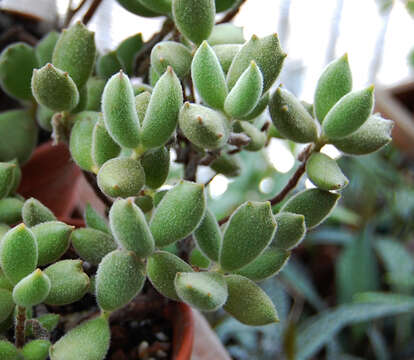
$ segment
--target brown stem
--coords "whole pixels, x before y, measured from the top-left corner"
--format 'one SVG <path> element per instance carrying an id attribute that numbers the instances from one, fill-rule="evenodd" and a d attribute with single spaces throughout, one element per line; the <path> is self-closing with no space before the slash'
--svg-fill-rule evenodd
<path id="1" fill-rule="evenodd" d="M 230 135 L 228 139 L 228 144 L 233 145 L 238 147 L 247 146 L 250 142 L 251 141 L 250 137 L 243 133 L 230 133 Z"/>
<path id="2" fill-rule="evenodd" d="M 298 157 L 298 158 L 302 163 L 295 172 L 290 179 L 286 185 L 276 196 L 269 200 L 272 206 L 277 204 L 284 200 L 288 193 L 295 188 L 306 169 L 306 165 L 307 161 L 312 153 L 313 149 L 313 143 L 307 147 L 305 149 Z M 230 215 L 219 221 L 220 226 L 225 223 L 230 219 Z"/>
<path id="3" fill-rule="evenodd" d="M 25 308 L 21 306 L 17 306 L 17 312 L 15 330 L 15 344 L 17 348 L 21 348 L 24 346 L 25 342 L 25 326 L 26 314 L 26 310 Z"/>
<path id="4" fill-rule="evenodd" d="M 64 27 L 68 27 L 70 23 L 73 18 L 77 13 L 83 6 L 86 2 L 88 0 L 82 0 L 76 8 L 72 8 L 71 5 L 72 2 L 70 1 L 64 22 Z"/>
<path id="5" fill-rule="evenodd" d="M 84 15 L 82 19 L 82 23 L 85 25 L 87 25 L 95 13 L 102 1 L 103 0 L 93 0 L 93 1 L 89 8 Z"/>
<path id="6" fill-rule="evenodd" d="M 96 176 L 90 172 L 84 171 L 83 170 L 83 174 L 85 178 L 98 197 L 107 207 L 111 207 L 113 202 L 106 195 L 102 193 L 97 184 Z"/>
<path id="7" fill-rule="evenodd" d="M 155 45 L 160 41 L 169 33 L 174 29 L 174 22 L 167 18 L 164 22 L 160 31 L 156 33 L 146 42 L 138 53 L 135 59 L 135 71 L 136 75 L 141 75 L 146 73 L 150 64 L 146 62 L 145 66 L 141 67 L 141 62 L 148 57 L 152 50 Z"/>
<path id="8" fill-rule="evenodd" d="M 221 20 L 217 22 L 217 24 L 221 24 L 229 22 L 235 18 L 239 12 L 241 7 L 247 0 L 242 0 L 238 6 L 234 8 L 225 15 Z"/>

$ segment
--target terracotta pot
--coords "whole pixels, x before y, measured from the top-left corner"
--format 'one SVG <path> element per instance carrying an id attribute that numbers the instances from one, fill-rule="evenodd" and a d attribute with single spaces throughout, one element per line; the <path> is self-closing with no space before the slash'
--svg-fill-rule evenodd
<path id="1" fill-rule="evenodd" d="M 53 146 L 51 142 L 47 142 L 37 148 L 29 161 L 22 168 L 22 181 L 17 192 L 26 198 L 33 197 L 37 199 L 50 209 L 59 218 L 70 216 L 77 205 L 78 197 L 79 181 L 81 177 L 81 171 L 77 165 L 71 160 L 70 153 L 66 145 L 62 144 Z"/>
<path id="2" fill-rule="evenodd" d="M 171 303 L 165 310 L 165 316 L 173 322 L 173 341 L 172 360 L 190 360 L 192 356 L 194 337 L 194 321 L 192 309 L 187 305 L 183 303 Z"/>

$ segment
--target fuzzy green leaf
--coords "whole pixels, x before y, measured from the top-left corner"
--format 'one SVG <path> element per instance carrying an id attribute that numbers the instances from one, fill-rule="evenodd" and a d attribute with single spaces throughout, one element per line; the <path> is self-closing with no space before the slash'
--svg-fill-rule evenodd
<path id="1" fill-rule="evenodd" d="M 228 294 L 227 289 L 227 285 L 223 275 L 217 273 L 201 272 L 177 272 L 174 283 L 177 294 L 181 300 L 193 307 L 194 307 L 202 311 L 214 311 L 223 306 L 227 299 Z"/>
<path id="2" fill-rule="evenodd" d="M 128 77 L 121 71 L 110 78 L 106 84 L 104 90 L 102 97 L 102 108 L 105 124 L 108 131 L 112 138 L 121 146 L 129 148 L 134 148 L 138 146 L 140 141 L 139 136 L 139 123 L 138 116 L 135 109 L 135 99 L 132 86 Z"/>
<path id="3" fill-rule="evenodd" d="M 288 200 L 282 208 L 280 212 L 289 212 L 304 215 L 306 226 L 309 229 L 319 225 L 332 211 L 341 195 L 318 189 L 310 189 L 300 192 Z"/>
<path id="4" fill-rule="evenodd" d="M 323 190 L 337 190 L 342 189 L 347 186 L 349 181 L 343 173 L 335 160 L 324 154 L 320 153 L 314 153 L 308 160 L 306 166 L 306 172 L 308 177 L 313 184 L 319 188 Z"/>
<path id="5" fill-rule="evenodd" d="M 132 251 L 120 250 L 115 250 L 104 257 L 99 265 L 96 278 L 96 295 L 98 304 L 100 308 L 106 311 L 112 311 L 120 308 L 128 304 L 141 290 L 145 281 L 145 266 Z"/>
<path id="6" fill-rule="evenodd" d="M 189 256 L 189 263 L 193 266 L 203 269 L 208 269 L 211 263 L 210 259 L 204 255 L 202 251 L 195 247 L 191 252 Z"/>
<path id="7" fill-rule="evenodd" d="M 125 39 L 121 42 L 116 50 L 117 55 L 126 73 L 132 76 L 134 75 L 135 59 L 137 53 L 142 49 L 143 43 L 142 34 L 138 33 Z M 139 0 L 134 1 L 139 3 Z"/>
<path id="8" fill-rule="evenodd" d="M 158 147 L 164 145 L 173 133 L 176 127 L 178 119 L 178 114 L 183 101 L 183 96 L 180 82 L 171 67 L 168 67 L 166 72 L 160 78 L 155 85 L 142 126 L 142 143 L 145 147 L 150 148 Z"/>
<path id="9" fill-rule="evenodd" d="M 8 197 L 6 198 L 0 199 L 0 223 L 4 223 L 10 225 L 16 224 L 21 221 L 21 213 L 24 203 L 20 199 Z"/>
<path id="10" fill-rule="evenodd" d="M 210 164 L 211 169 L 217 173 L 225 175 L 227 177 L 236 177 L 240 175 L 242 165 L 240 160 L 237 155 L 229 155 L 225 153 L 221 155 Z"/>
<path id="11" fill-rule="evenodd" d="M 363 155 L 377 151 L 387 144 L 391 141 L 391 132 L 394 123 L 381 117 L 382 116 L 376 114 L 369 117 L 367 121 L 356 131 L 350 135 L 342 138 L 333 140 L 332 144 L 345 153 L 355 155 Z"/>
<path id="12" fill-rule="evenodd" d="M 233 88 L 239 78 L 249 65 L 250 65 L 251 61 L 255 61 L 259 68 L 263 76 L 263 92 L 267 92 L 276 80 L 282 68 L 286 55 L 282 50 L 277 35 L 273 34 L 262 38 L 253 35 L 251 39 L 243 46 L 235 57 L 227 74 L 227 82 L 229 89 Z"/>
<path id="13" fill-rule="evenodd" d="M 83 323 L 71 330 L 50 347 L 49 353 L 51 360 L 71 360 L 75 359 L 80 360 L 103 360 L 105 357 L 110 345 L 110 329 L 108 321 L 101 317 L 99 317 Z"/>
<path id="14" fill-rule="evenodd" d="M 160 148 L 147 151 L 141 158 L 141 163 L 144 169 L 145 175 L 145 185 L 153 189 L 157 189 L 164 184 L 168 176 L 170 167 L 170 152 L 168 148 L 164 147 L 160 147 Z"/>
<path id="15" fill-rule="evenodd" d="M 138 0 L 141 4 L 150 10 L 157 13 L 164 14 L 170 14 L 171 12 L 172 0 Z"/>
<path id="16" fill-rule="evenodd" d="M 138 195 L 145 182 L 145 173 L 139 161 L 129 158 L 117 158 L 107 161 L 100 169 L 97 178 L 99 188 L 108 196 L 113 197 L 126 197 Z"/>
<path id="17" fill-rule="evenodd" d="M 331 62 L 325 69 L 319 79 L 315 92 L 314 104 L 316 117 L 322 123 L 325 117 L 331 108 L 344 96 L 352 90 L 352 76 L 348 61 L 348 56 L 346 54 L 338 59 Z"/>
<path id="18" fill-rule="evenodd" d="M 214 51 L 205 40 L 198 49 L 194 56 L 191 66 L 191 73 L 194 85 L 198 93 L 206 104 L 216 109 L 223 109 L 225 100 L 228 93 L 225 77 L 223 70 L 221 67 L 220 62 Z"/>
<path id="19" fill-rule="evenodd" d="M 225 277 L 228 287 L 228 298 L 226 303 L 223 308 L 230 314 L 243 324 L 255 326 L 265 325 L 277 322 L 279 322 L 278 315 L 274 305 L 270 299 L 261 288 L 252 281 L 240 275 L 229 275 Z"/>
<path id="20" fill-rule="evenodd" d="M 274 235 L 276 228 L 276 223 L 274 220 L 270 204 L 269 202 L 246 202 L 235 211 L 230 218 L 224 232 L 222 246 L 220 254 L 220 264 L 224 270 L 233 271 L 239 269 L 251 262 L 261 254 L 271 241 Z"/>
<path id="21" fill-rule="evenodd" d="M 127 200 L 119 199 L 111 207 L 109 214 L 110 227 L 117 243 L 124 249 L 134 251 L 139 258 L 144 258 L 151 254 L 154 250 L 154 240 L 144 215 L 140 208 L 130 199 Z"/>
<path id="22" fill-rule="evenodd" d="M 87 226 L 94 229 L 99 230 L 105 233 L 110 234 L 110 231 L 108 226 L 104 218 L 89 204 L 87 204 L 85 208 L 84 218 Z"/>
<path id="23" fill-rule="evenodd" d="M 99 230 L 88 228 L 83 228 L 81 229 L 77 229 L 72 233 L 71 238 L 71 242 L 74 249 L 79 256 L 86 261 L 93 265 L 98 265 L 104 256 L 110 252 L 115 250 L 117 246 L 114 240 L 111 236 L 106 233 Z"/>
<path id="24" fill-rule="evenodd" d="M 31 83 L 33 95 L 38 103 L 54 111 L 69 111 L 75 108 L 79 101 L 79 92 L 77 86 L 68 73 L 62 71 L 49 63 L 39 69 L 34 69 Z"/>
<path id="25" fill-rule="evenodd" d="M 373 109 L 374 101 L 374 87 L 371 86 L 363 90 L 352 92 L 346 95 L 337 102 L 327 114 L 323 123 L 323 131 L 329 139 L 335 139 L 342 138 L 353 133 L 364 124 L 371 114 Z"/>
<path id="26" fill-rule="evenodd" d="M 157 246 L 165 246 L 182 239 L 191 234 L 199 225 L 204 215 L 206 207 L 206 199 L 204 189 L 204 185 L 185 181 L 181 181 L 171 189 L 163 198 L 157 207 L 151 220 L 150 228 Z"/>
<path id="27" fill-rule="evenodd" d="M 21 279 L 33 272 L 36 268 L 38 257 L 38 253 L 36 240 L 33 234 L 24 224 L 20 224 L 7 232 L 2 238 L 0 246 L 0 264 L 4 273 L 13 284 L 17 284 Z"/>
<path id="28" fill-rule="evenodd" d="M 235 118 L 240 118 L 251 112 L 257 105 L 262 94 L 263 86 L 263 77 L 258 67 L 253 60 L 251 63 L 241 75 L 226 98 L 224 106 L 226 113 Z"/>
<path id="29" fill-rule="evenodd" d="M 179 126 L 185 136 L 194 144 L 202 148 L 211 149 L 217 149 L 225 145 L 227 142 L 230 131 L 229 130 L 229 122 L 223 114 L 217 111 L 198 104 L 191 104 L 187 102 L 181 108 L 179 116 Z"/>
<path id="30" fill-rule="evenodd" d="M 199 0 L 195 2 L 192 0 L 172 0 L 172 11 L 175 24 L 180 32 L 188 39 L 197 44 L 201 44 L 201 42 L 209 37 L 212 31 L 214 26 L 216 10 L 215 9 L 215 0 Z"/>
<path id="31" fill-rule="evenodd" d="M 241 49 L 241 45 L 237 44 L 224 44 L 220 45 L 215 45 L 211 47 L 214 51 L 220 63 L 222 70 L 226 75 L 228 71 L 234 58 L 240 50 Z"/>
<path id="32" fill-rule="evenodd" d="M 94 163 L 97 167 L 101 167 L 105 162 L 111 159 L 116 157 L 120 154 L 121 148 L 112 138 L 109 134 L 101 117 L 95 124 L 92 134 L 92 150 L 91 148 L 92 155 L 92 159 Z"/>
<path id="33" fill-rule="evenodd" d="M 151 97 L 151 93 L 147 91 L 144 91 L 135 97 L 135 105 L 140 124 L 142 124 L 144 120 L 145 116 Z"/>
<path id="34" fill-rule="evenodd" d="M 287 138 L 296 142 L 305 143 L 316 141 L 318 134 L 318 128 L 315 121 L 296 97 L 286 89 L 279 87 L 272 96 L 269 103 L 269 109 L 273 124 L 280 133 Z"/>
<path id="35" fill-rule="evenodd" d="M 58 40 L 60 35 L 57 31 L 51 31 L 47 34 L 36 44 L 35 51 L 37 57 L 39 62 L 39 65 L 42 66 L 48 63 L 52 62 L 53 51 Z"/>
<path id="36" fill-rule="evenodd" d="M 15 98 L 25 100 L 30 100 L 33 98 L 30 85 L 33 69 L 39 66 L 34 49 L 30 46 L 22 42 L 17 42 L 6 47 L 2 52 L 0 56 L 0 83 L 3 90 L 9 95 Z"/>
<path id="37" fill-rule="evenodd" d="M 101 111 L 101 101 L 102 95 L 106 82 L 104 79 L 102 79 L 95 77 L 91 77 L 88 81 L 86 85 L 87 91 L 87 102 L 85 110 L 94 111 Z"/>
<path id="38" fill-rule="evenodd" d="M 281 249 L 290 250 L 299 245 L 304 238 L 306 231 L 305 218 L 303 215 L 286 212 L 282 212 L 275 215 L 275 220 L 277 224 L 277 229 L 273 239 L 272 245 L 276 247 Z"/>
<path id="39" fill-rule="evenodd" d="M 260 131 L 257 127 L 250 123 L 246 121 L 236 121 L 233 125 L 233 130 L 239 133 L 241 132 L 247 135 L 250 139 L 250 143 L 242 148 L 245 150 L 254 152 L 261 150 L 265 146 L 267 138 L 265 132 Z"/>
<path id="40" fill-rule="evenodd" d="M 174 71 L 178 77 L 182 79 L 188 75 L 190 71 L 192 59 L 192 55 L 190 50 L 185 46 L 179 43 L 171 41 L 164 41 L 159 43 L 152 49 L 151 56 L 151 65 L 157 72 L 161 74 L 166 71 L 168 66 L 171 66 Z"/>
<path id="41" fill-rule="evenodd" d="M 39 304 L 45 300 L 49 293 L 51 288 L 51 283 L 47 275 L 43 273 L 40 269 L 36 269 L 35 271 L 19 281 L 15 286 L 13 290 L 13 299 L 16 304 L 23 307 L 30 307 Z"/>
<path id="42" fill-rule="evenodd" d="M 99 57 L 96 66 L 96 71 L 99 76 L 105 79 L 109 79 L 112 76 L 117 73 L 122 69 L 122 65 L 118 59 L 116 51 L 111 51 L 106 54 Z"/>
<path id="43" fill-rule="evenodd" d="M 49 348 L 51 344 L 49 340 L 33 340 L 27 343 L 26 343 L 21 352 L 25 360 L 46 360 L 49 354 Z"/>
<path id="44" fill-rule="evenodd" d="M 266 249 L 262 254 L 249 264 L 238 270 L 234 273 L 241 275 L 250 279 L 254 281 L 261 281 L 266 279 L 272 277 L 281 271 L 286 264 L 290 256 L 290 252 L 282 249 L 272 247 Z"/>
<path id="45" fill-rule="evenodd" d="M 38 265 L 43 266 L 56 261 L 65 253 L 69 246 L 70 241 L 68 241 L 73 230 L 73 227 L 65 224 L 65 223 L 57 221 L 50 221 L 48 222 L 44 222 L 34 226 L 31 229 L 36 239 L 38 251 Z"/>
<path id="46" fill-rule="evenodd" d="M 33 198 L 28 198 L 30 199 L 26 200 L 22 209 L 22 215 L 23 221 L 28 227 L 32 227 L 38 224 L 49 221 L 53 221 L 57 219 L 52 212 L 38 200 Z"/>
<path id="47" fill-rule="evenodd" d="M 234 25 L 229 23 L 225 23 L 223 24 L 215 25 L 212 32 L 207 40 L 211 46 L 215 45 L 230 44 L 243 44 L 245 41 L 243 33 L 243 28 Z"/>
<path id="48" fill-rule="evenodd" d="M 0 323 L 1 323 L 7 319 L 12 312 L 15 306 L 12 295 L 11 291 L 6 289 L 0 288 Z"/>
<path id="49" fill-rule="evenodd" d="M 7 134 L 7 136 L 2 138 L 0 145 L 0 161 L 9 161 L 17 158 L 19 163 L 21 165 L 28 161 L 37 143 L 37 136 L 38 132 L 36 124 L 32 116 L 28 111 L 22 110 L 13 110 L 0 113 L 0 134 Z"/>
<path id="50" fill-rule="evenodd" d="M 46 268 L 43 272 L 49 277 L 51 284 L 51 288 L 48 296 L 44 302 L 50 305 L 63 305 L 70 304 L 77 301 L 83 297 L 89 288 L 90 281 L 88 276 L 83 272 L 82 261 L 78 260 L 63 260 L 55 263 Z"/>
<path id="51" fill-rule="evenodd" d="M 94 37 L 94 33 L 88 30 L 82 23 L 78 21 L 68 29 L 64 29 L 59 38 L 55 46 L 52 59 L 53 65 L 62 70 L 69 73 L 70 76 L 76 84 L 78 88 L 82 88 L 85 85 L 93 70 L 96 56 L 96 50 Z"/>
<path id="52" fill-rule="evenodd" d="M 210 259 L 217 262 L 219 258 L 219 253 L 221 245 L 222 239 L 222 235 L 217 221 L 215 217 L 211 211 L 207 209 L 204 217 L 200 224 L 193 234 L 194 239 L 196 243 L 202 252 Z"/>
<path id="53" fill-rule="evenodd" d="M 2 360 L 20 360 L 20 356 L 18 351 L 16 347 L 11 343 L 7 341 L 3 340 L 0 340 L 0 356 Z"/>
<path id="54" fill-rule="evenodd" d="M 74 125 L 71 132 L 69 144 L 71 155 L 76 164 L 84 170 L 93 172 L 97 172 L 97 168 L 92 157 L 92 144 L 93 130 L 101 115 L 97 112 L 85 111 L 76 115 L 74 119 Z"/>
<path id="55" fill-rule="evenodd" d="M 138 1 L 140 0 L 117 0 L 117 1 L 123 8 L 132 13 L 140 16 L 147 17 L 156 17 L 161 15 L 150 10 L 144 6 Z"/>
<path id="56" fill-rule="evenodd" d="M 15 174 L 15 170 L 13 169 L 18 165 L 11 163 L 0 163 L 0 199 L 1 199 L 9 195 L 11 188 L 12 187 Z"/>
<path id="57" fill-rule="evenodd" d="M 163 295 L 171 299 L 179 301 L 179 298 L 175 290 L 174 281 L 175 277 L 178 272 L 192 272 L 192 267 L 178 257 L 166 251 L 157 251 L 147 259 L 147 271 L 148 277 L 155 289 Z"/>

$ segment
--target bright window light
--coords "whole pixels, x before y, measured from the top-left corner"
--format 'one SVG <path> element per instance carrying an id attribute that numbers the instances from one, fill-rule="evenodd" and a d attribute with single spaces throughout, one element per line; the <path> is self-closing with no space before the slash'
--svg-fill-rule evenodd
<path id="1" fill-rule="evenodd" d="M 290 171 L 294 165 L 295 161 L 294 157 L 287 147 L 285 143 L 281 140 L 277 139 L 272 139 L 267 149 L 267 154 L 270 161 L 273 166 L 277 171 L 282 173 L 286 173 Z"/>

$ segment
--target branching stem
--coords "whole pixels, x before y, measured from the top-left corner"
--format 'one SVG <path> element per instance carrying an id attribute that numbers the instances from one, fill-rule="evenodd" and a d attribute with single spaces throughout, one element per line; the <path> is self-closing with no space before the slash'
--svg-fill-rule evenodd
<path id="1" fill-rule="evenodd" d="M 26 312 L 26 308 L 19 306 L 17 306 L 17 312 L 15 330 L 15 344 L 17 348 L 21 348 L 24 346 L 25 342 L 25 330 Z"/>

